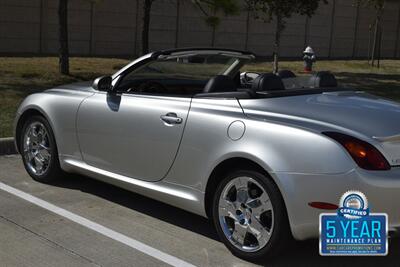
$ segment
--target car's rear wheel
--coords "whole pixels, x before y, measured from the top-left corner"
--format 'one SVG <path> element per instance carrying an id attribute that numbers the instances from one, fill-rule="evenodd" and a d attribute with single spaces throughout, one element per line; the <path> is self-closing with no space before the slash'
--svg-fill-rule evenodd
<path id="1" fill-rule="evenodd" d="M 58 154 L 54 134 L 47 120 L 41 116 L 32 116 L 25 121 L 22 131 L 20 143 L 21 145 L 20 150 L 25 168 L 31 177 L 36 181 L 48 183 L 53 182 L 60 178 L 63 174 L 59 164 Z"/>
<path id="2" fill-rule="evenodd" d="M 216 229 L 221 239 L 234 255 L 247 260 L 255 262 L 263 261 L 278 254 L 290 241 L 291 237 L 285 206 L 283 200 L 277 187 L 270 179 L 260 172 L 243 170 L 232 172 L 220 183 L 214 196 L 213 205 L 213 218 Z"/>

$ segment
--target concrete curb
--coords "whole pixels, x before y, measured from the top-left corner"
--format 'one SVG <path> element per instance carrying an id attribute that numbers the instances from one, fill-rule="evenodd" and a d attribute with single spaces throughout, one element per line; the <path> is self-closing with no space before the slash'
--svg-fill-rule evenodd
<path id="1" fill-rule="evenodd" d="M 0 138 L 0 155 L 4 155 L 17 154 L 17 153 L 14 142 L 14 138 L 10 137 L 11 138 Z"/>

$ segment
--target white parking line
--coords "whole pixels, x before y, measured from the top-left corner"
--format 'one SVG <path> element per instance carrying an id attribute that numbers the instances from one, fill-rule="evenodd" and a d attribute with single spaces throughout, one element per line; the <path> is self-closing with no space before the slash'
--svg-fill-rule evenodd
<path id="1" fill-rule="evenodd" d="M 180 259 L 165 253 L 159 250 L 138 241 L 115 231 L 85 218 L 68 211 L 36 197 L 0 182 L 0 189 L 25 200 L 36 205 L 68 219 L 112 239 L 131 247 L 141 252 L 159 260 L 173 266 L 193 267 L 195 266 Z"/>

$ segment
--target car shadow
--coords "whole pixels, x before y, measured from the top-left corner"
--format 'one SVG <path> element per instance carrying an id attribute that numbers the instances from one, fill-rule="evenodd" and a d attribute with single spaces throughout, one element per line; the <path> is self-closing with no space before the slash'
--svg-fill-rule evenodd
<path id="1" fill-rule="evenodd" d="M 62 179 L 56 183 L 51 184 L 54 186 L 77 190 L 93 195 L 122 206 L 152 217 L 202 235 L 214 240 L 218 240 L 217 235 L 213 228 L 212 224 L 208 219 L 150 198 L 126 190 L 94 179 L 79 175 L 71 175 L 66 179 Z"/>
<path id="2" fill-rule="evenodd" d="M 133 210 L 193 232 L 214 240 L 219 240 L 217 235 L 210 220 L 169 205 L 106 183 L 82 176 L 74 175 L 52 185 L 54 186 L 77 190 L 93 195 Z M 319 255 L 319 247 L 318 240 L 298 241 L 293 241 L 290 245 L 287 250 L 277 257 L 268 261 L 264 266 L 278 267 L 283 266 L 365 266 L 399 266 L 400 252 L 400 238 L 395 238 L 389 240 L 389 245 L 390 251 L 388 256 L 384 257 L 323 257 Z"/>

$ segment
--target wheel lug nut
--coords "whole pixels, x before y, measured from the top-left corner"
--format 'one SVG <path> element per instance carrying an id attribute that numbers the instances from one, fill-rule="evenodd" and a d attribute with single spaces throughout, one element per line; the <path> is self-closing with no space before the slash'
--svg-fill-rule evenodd
<path id="1" fill-rule="evenodd" d="M 243 225 L 245 222 L 245 221 L 246 220 L 242 219 L 238 222 Z"/>

